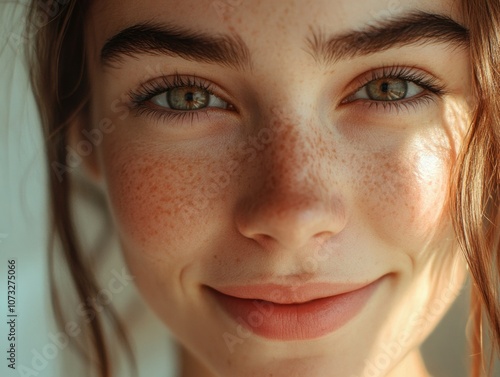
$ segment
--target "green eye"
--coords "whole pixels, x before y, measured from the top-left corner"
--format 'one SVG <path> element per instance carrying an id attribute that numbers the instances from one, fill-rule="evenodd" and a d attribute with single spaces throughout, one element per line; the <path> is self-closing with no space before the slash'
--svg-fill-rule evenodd
<path id="1" fill-rule="evenodd" d="M 166 108 L 182 111 L 199 110 L 208 107 L 216 107 L 225 109 L 229 106 L 225 101 L 212 94 L 208 90 L 195 86 L 179 86 L 168 89 L 163 93 L 151 98 L 151 101 L 157 105 Z"/>
<path id="2" fill-rule="evenodd" d="M 394 101 L 403 99 L 406 97 L 408 90 L 408 84 L 405 80 L 399 79 L 386 78 L 372 81 L 366 85 L 366 91 L 368 96 L 371 100 L 382 101 Z"/>
<path id="3" fill-rule="evenodd" d="M 200 109 L 206 107 L 209 101 L 209 93 L 205 90 L 201 89 L 197 87 L 178 87 L 170 90 L 166 93 L 166 100 L 170 108 L 178 110 L 195 110 Z"/>
<path id="4" fill-rule="evenodd" d="M 414 97 L 422 93 L 425 89 L 411 81 L 403 79 L 386 77 L 370 81 L 361 88 L 353 95 L 350 98 L 351 100 L 364 99 L 381 102 L 400 101 Z"/>

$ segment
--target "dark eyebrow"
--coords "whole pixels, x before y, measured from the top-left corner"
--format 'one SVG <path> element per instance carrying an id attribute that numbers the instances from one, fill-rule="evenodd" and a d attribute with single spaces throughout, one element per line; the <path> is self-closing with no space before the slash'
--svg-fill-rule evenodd
<path id="1" fill-rule="evenodd" d="M 229 66 L 236 69 L 245 69 L 251 67 L 250 54 L 248 48 L 238 35 L 217 35 L 213 36 L 202 32 L 197 32 L 175 26 L 148 22 L 134 25 L 126 28 L 106 41 L 101 51 L 101 61 L 103 65 L 112 65 L 120 62 L 124 56 L 134 56 L 141 53 L 159 55 L 178 56 L 185 59 L 200 62 L 217 63 Z"/>
<path id="2" fill-rule="evenodd" d="M 468 47 L 469 41 L 468 29 L 446 16 L 421 12 L 415 12 L 370 24 L 361 29 L 326 38 L 322 32 L 310 27 L 312 34 L 306 41 L 306 50 L 317 62 L 333 63 L 339 60 L 370 54 L 405 45 L 432 43 L 450 43 L 456 46 Z M 106 41 L 100 55 L 102 64 L 111 66 L 122 61 L 125 56 L 134 57 L 139 54 L 167 55 L 193 61 L 222 64 L 239 70 L 252 68 L 251 55 L 247 46 L 239 35 L 213 35 L 171 25 L 146 22 L 128 27 Z"/>
<path id="3" fill-rule="evenodd" d="M 405 45 L 419 45 L 429 43 L 446 43 L 460 47 L 469 47 L 469 34 L 467 29 L 449 17 L 423 12 L 414 12 L 405 15 L 376 22 L 359 30 L 349 32 L 328 38 L 320 31 L 315 30 L 311 26 L 312 36 L 306 39 L 307 47 L 306 51 L 310 53 L 316 61 L 328 64 L 341 60 L 374 53 Z"/>

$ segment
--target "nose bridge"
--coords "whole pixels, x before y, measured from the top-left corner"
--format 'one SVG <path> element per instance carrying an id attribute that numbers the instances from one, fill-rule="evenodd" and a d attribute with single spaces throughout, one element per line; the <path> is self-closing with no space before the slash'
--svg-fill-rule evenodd
<path id="1" fill-rule="evenodd" d="M 319 138 L 316 130 L 306 124 L 306 120 L 298 116 L 293 119 L 289 116 L 274 115 L 270 123 L 270 129 L 273 135 L 268 146 L 261 157 L 261 160 L 264 183 L 270 191 L 277 190 L 284 192 L 294 192 L 298 193 L 304 190 L 307 185 L 311 184 L 314 180 L 318 181 L 320 163 L 318 156 L 315 155 L 320 144 Z"/>
<path id="2" fill-rule="evenodd" d="M 326 165 L 334 155 L 333 149 L 327 150 L 325 142 L 321 137 L 322 133 L 320 126 L 316 124 L 313 117 L 300 116 L 283 110 L 274 109 L 266 122 L 271 135 L 266 146 L 258 155 L 256 159 L 258 166 L 256 176 L 252 178 L 251 189 L 244 201 L 238 223 L 242 234 L 257 241 L 268 249 L 271 238 L 274 244 L 289 249 L 299 248 L 311 241 L 337 233 L 343 226 L 345 215 L 339 195 L 334 192 Z"/>
<path id="3" fill-rule="evenodd" d="M 324 200 L 335 193 L 334 189 L 337 184 L 338 178 L 334 172 L 340 170 L 337 160 L 337 153 L 333 134 L 328 131 L 328 127 L 321 123 L 314 108 L 307 112 L 303 110 L 307 106 L 303 105 L 301 115 L 292 109 L 288 111 L 284 108 L 275 107 L 271 109 L 271 115 L 265 123 L 270 131 L 272 136 L 269 143 L 258 160 L 261 165 L 263 184 L 268 192 L 279 191 L 282 195 L 286 193 L 295 196 L 303 201 L 307 198 L 309 200 Z"/>

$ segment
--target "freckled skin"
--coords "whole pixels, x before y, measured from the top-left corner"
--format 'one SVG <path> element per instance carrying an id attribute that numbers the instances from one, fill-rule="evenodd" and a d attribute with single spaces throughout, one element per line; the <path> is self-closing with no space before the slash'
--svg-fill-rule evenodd
<path id="1" fill-rule="evenodd" d="M 445 312 L 428 319 L 424 312 L 448 290 L 459 290 L 465 277 L 463 262 L 455 256 L 456 250 L 447 203 L 450 173 L 467 123 L 466 98 L 471 83 L 463 79 L 469 71 L 466 52 L 441 46 L 416 46 L 338 63 L 331 67 L 319 66 L 301 45 L 312 23 L 334 34 L 372 21 L 371 16 L 385 10 L 385 1 L 364 0 L 356 3 L 346 1 L 243 1 L 222 16 L 207 2 L 140 2 L 111 0 L 93 8 L 87 33 L 92 94 L 92 122 L 108 116 L 117 126 L 99 146 L 91 162 L 106 193 L 127 264 L 144 299 L 182 345 L 185 362 L 197 367 L 181 377 L 261 377 L 327 377 L 364 376 L 370 362 L 376 362 L 383 346 L 407 336 L 399 354 L 379 372 L 384 377 L 428 377 L 417 349 Z M 384 281 L 360 315 L 341 329 L 321 338 L 300 342 L 269 341 L 254 335 L 241 338 L 231 349 L 222 334 L 238 334 L 237 326 L 208 298 L 203 286 L 216 287 L 267 282 L 295 285 L 313 282 L 366 283 L 384 277 Z M 99 48 L 105 40 L 125 26 L 152 17 L 212 33 L 238 33 L 248 45 L 253 57 L 252 71 L 243 72 L 169 57 L 147 56 L 126 60 L 122 68 L 104 70 L 98 66 Z M 122 117 L 109 105 L 144 81 L 177 73 L 205 78 L 230 97 L 237 111 L 215 110 L 195 121 L 161 120 L 131 113 Z M 352 83 L 358 76 L 387 64 L 421 66 L 444 79 L 450 95 L 398 111 L 372 108 L 362 101 L 340 104 L 353 92 Z M 446 14 L 452 9 L 450 1 L 407 1 L 403 9 L 426 9 Z"/>

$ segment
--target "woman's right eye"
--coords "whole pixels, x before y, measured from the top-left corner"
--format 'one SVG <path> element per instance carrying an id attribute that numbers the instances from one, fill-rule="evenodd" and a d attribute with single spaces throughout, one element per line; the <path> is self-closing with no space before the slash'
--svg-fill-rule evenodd
<path id="1" fill-rule="evenodd" d="M 186 111 L 197 110 L 209 107 L 215 107 L 223 109 L 227 109 L 229 105 L 227 102 L 221 99 L 206 89 L 196 86 L 178 86 L 166 90 L 166 91 L 151 98 L 150 101 L 158 106 L 173 110 Z"/>

